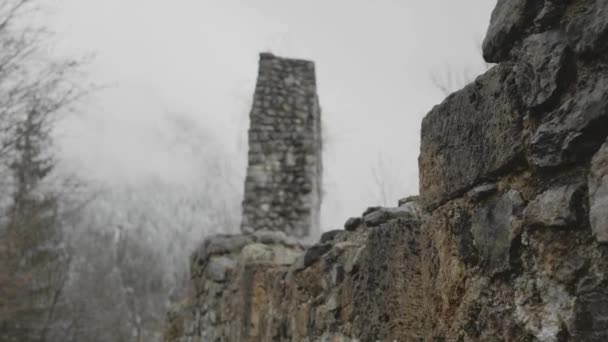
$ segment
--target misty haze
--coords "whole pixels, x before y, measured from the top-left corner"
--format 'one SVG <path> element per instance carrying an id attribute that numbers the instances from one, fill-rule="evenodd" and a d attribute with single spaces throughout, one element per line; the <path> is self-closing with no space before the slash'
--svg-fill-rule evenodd
<path id="1" fill-rule="evenodd" d="M 441 341 L 604 341 L 608 336 L 608 263 L 608 163 L 608 125 L 607 70 L 608 5 L 605 0 L 429 1 L 131 0 L 0 0 L 0 167 L 3 189 L 0 199 L 0 341 Z"/>

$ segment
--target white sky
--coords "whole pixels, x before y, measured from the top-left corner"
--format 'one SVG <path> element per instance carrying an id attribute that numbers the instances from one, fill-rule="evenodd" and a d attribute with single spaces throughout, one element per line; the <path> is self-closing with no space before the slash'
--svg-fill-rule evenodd
<path id="1" fill-rule="evenodd" d="M 459 74 L 462 69 L 477 74 L 483 67 L 478 46 L 486 30 L 495 0 L 450 0 L 307 0 L 57 0 L 49 22 L 57 34 L 57 52 L 74 56 L 96 54 L 87 68 L 89 80 L 109 87 L 88 99 L 85 114 L 71 120 L 64 141 L 66 156 L 79 162 L 88 176 L 112 182 L 131 182 L 153 176 L 187 182 L 193 179 L 188 162 L 173 156 L 162 139 L 166 115 L 178 115 L 201 125 L 227 150 L 240 174 L 244 174 L 246 149 L 243 145 L 248 124 L 249 105 L 253 94 L 259 52 L 270 51 L 281 56 L 315 60 L 317 67 L 319 92 L 326 138 L 324 156 L 325 195 L 323 210 L 323 230 L 340 228 L 347 217 L 359 215 L 364 208 L 379 201 L 371 170 L 374 165 L 385 164 L 378 173 L 390 184 L 394 197 L 416 194 L 418 189 L 417 162 L 421 117 L 444 98 L 431 81 L 431 73 L 441 74 L 448 65 Z"/>

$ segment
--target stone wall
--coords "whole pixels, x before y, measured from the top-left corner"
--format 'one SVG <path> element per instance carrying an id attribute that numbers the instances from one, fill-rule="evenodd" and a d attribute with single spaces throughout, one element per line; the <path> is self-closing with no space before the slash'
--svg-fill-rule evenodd
<path id="1" fill-rule="evenodd" d="M 320 110 L 316 93 L 315 64 L 309 61 L 280 58 L 266 53 L 260 54 L 259 71 L 250 118 L 248 165 L 243 206 L 242 231 L 247 232 L 258 230 L 279 230 L 293 236 L 318 238 L 321 195 L 321 176 L 322 170 Z"/>
<path id="2" fill-rule="evenodd" d="M 420 158 L 420 197 L 407 198 L 394 208 L 372 208 L 345 223 L 345 229 L 324 233 L 317 244 L 306 249 L 268 231 L 264 238 L 232 236 L 220 241 L 208 240 L 196 253 L 192 263 L 194 290 L 184 305 L 170 314 L 165 339 L 171 341 L 608 341 L 608 2 L 604 0 L 499 0 L 483 45 L 484 58 L 499 64 L 431 110 L 423 121 Z"/>

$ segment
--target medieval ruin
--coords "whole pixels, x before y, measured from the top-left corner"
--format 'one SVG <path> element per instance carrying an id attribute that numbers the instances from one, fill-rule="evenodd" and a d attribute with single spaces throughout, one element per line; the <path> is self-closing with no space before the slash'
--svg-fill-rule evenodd
<path id="1" fill-rule="evenodd" d="M 320 110 L 317 96 L 314 63 L 307 61 L 280 58 L 265 53 L 260 55 L 259 72 L 250 118 L 248 165 L 243 206 L 242 232 L 249 232 L 261 230 L 281 231 L 298 238 L 318 238 L 320 233 L 319 216 L 321 197 L 321 175 L 322 171 Z"/>
<path id="2" fill-rule="evenodd" d="M 318 218 L 320 166 L 319 115 L 312 64 L 262 55 L 253 111 L 242 235 L 209 237 L 191 257 L 192 290 L 181 306 L 169 314 L 164 340 L 168 341 L 608 341 L 608 98 L 608 2 L 604 0 L 559 1 L 499 0 L 483 44 L 484 59 L 497 65 L 432 109 L 422 122 L 419 164 L 420 196 L 404 199 L 393 208 L 374 207 L 346 222 L 344 229 L 325 232 L 313 246 L 303 246 L 300 237 L 316 235 Z"/>

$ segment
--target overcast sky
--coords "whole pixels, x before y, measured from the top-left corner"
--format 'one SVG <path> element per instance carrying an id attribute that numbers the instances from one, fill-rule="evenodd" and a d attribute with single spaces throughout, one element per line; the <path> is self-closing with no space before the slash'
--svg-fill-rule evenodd
<path id="1" fill-rule="evenodd" d="M 422 116 L 445 97 L 431 82 L 431 73 L 441 76 L 448 65 L 456 73 L 478 74 L 483 69 L 478 46 L 484 35 L 495 0 L 450 1 L 446 0 L 307 0 L 62 0 L 56 2 L 48 20 L 57 37 L 56 52 L 76 56 L 94 53 L 95 57 L 86 69 L 89 80 L 108 86 L 87 100 L 84 113 L 68 123 L 63 142 L 65 156 L 79 163 L 82 172 L 90 177 L 119 184 L 154 177 L 180 182 L 190 182 L 195 176 L 187 161 L 174 156 L 159 137 L 166 129 L 166 116 L 176 116 L 199 125 L 212 135 L 244 175 L 246 149 L 245 142 L 249 110 L 257 72 L 258 52 L 269 51 L 281 56 L 308 59 L 316 61 L 319 93 L 326 137 L 324 155 L 325 194 L 322 219 L 324 230 L 339 228 L 348 217 L 359 215 L 365 207 L 380 201 L 372 170 L 392 186 L 394 198 L 416 194 L 418 189 L 417 158 L 419 151 L 419 129 Z"/>

